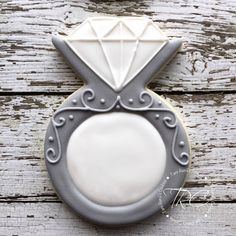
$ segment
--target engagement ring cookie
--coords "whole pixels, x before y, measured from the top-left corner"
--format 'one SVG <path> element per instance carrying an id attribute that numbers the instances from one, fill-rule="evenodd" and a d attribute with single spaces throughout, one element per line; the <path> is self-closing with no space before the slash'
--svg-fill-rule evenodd
<path id="1" fill-rule="evenodd" d="M 190 159 L 190 149 L 186 132 L 182 123 L 171 106 L 164 100 L 146 87 L 155 74 L 174 56 L 181 45 L 181 40 L 168 40 L 155 23 L 146 18 L 138 17 L 95 17 L 88 19 L 76 28 L 73 33 L 65 37 L 53 37 L 53 43 L 79 76 L 85 82 L 84 86 L 70 95 L 55 113 L 48 126 L 45 141 L 45 158 L 48 171 L 56 191 L 62 200 L 81 216 L 96 223 L 110 225 L 118 225 L 131 223 L 139 221 L 162 210 L 158 200 L 162 197 L 162 206 L 168 206 L 177 194 L 172 192 L 163 194 L 162 187 L 164 181 L 169 178 L 169 174 L 180 171 L 177 177 L 166 183 L 165 188 L 179 188 L 183 185 Z"/>

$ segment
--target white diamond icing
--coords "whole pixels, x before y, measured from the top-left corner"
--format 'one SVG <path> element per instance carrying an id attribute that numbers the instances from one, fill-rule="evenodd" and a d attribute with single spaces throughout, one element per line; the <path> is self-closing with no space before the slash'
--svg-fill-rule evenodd
<path id="1" fill-rule="evenodd" d="M 92 17 L 94 18 L 89 18 L 84 22 L 71 34 L 65 38 L 67 45 L 105 82 L 116 91 L 120 90 L 130 82 L 148 63 L 162 48 L 169 39 L 163 34 L 156 24 L 149 19 L 141 17 L 122 17 L 118 18 L 108 17 Z"/>

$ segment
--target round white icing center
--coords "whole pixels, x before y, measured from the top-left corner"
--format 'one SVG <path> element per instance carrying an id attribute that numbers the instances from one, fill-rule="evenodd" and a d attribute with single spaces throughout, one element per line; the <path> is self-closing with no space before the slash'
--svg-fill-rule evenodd
<path id="1" fill-rule="evenodd" d="M 159 133 L 150 122 L 141 116 L 135 114 L 120 112 L 114 112 L 112 113 L 100 114 L 90 117 L 74 130 L 70 138 L 67 149 L 67 163 L 69 173 L 74 183 L 78 188 L 86 197 L 95 202 L 104 205 L 110 205 L 114 206 L 130 204 L 143 198 L 154 190 L 162 177 L 166 166 L 166 151 L 164 143 Z"/>

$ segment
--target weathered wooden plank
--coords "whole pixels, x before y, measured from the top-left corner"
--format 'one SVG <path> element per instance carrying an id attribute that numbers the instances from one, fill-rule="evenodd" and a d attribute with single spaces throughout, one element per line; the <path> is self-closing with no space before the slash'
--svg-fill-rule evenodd
<path id="1" fill-rule="evenodd" d="M 181 37 L 184 42 L 183 49 L 166 69 L 159 75 L 159 79 L 155 78 L 150 86 L 156 91 L 212 91 L 219 90 L 236 91 L 236 50 L 235 46 L 236 38 L 236 20 L 235 15 L 236 1 L 202 0 L 179 0 L 153 1 L 149 0 L 135 1 L 94 1 L 84 0 L 78 1 L 70 0 L 66 1 L 60 0 L 51 1 L 45 0 L 36 1 L 30 0 L 2 0 L 0 14 L 0 55 L 1 59 L 0 68 L 0 91 L 9 92 L 30 92 L 34 91 L 43 92 L 63 92 L 72 91 L 83 84 L 74 74 L 55 50 L 51 43 L 51 35 L 57 32 L 64 35 L 71 31 L 75 26 L 89 16 L 106 15 L 130 15 L 147 16 L 158 22 L 163 31 L 170 37 Z"/>
<path id="2" fill-rule="evenodd" d="M 168 218 L 163 215 L 156 215 L 144 221 L 131 226 L 116 228 L 106 228 L 90 224 L 79 218 L 66 208 L 64 204 L 58 203 L 14 203 L 8 204 L 4 203 L 0 203 L 0 235 L 42 235 L 46 236 L 83 235 L 120 235 L 124 236 L 145 235 L 161 235 L 165 236 L 170 235 L 180 235 L 187 236 L 198 235 L 233 236 L 236 232 L 236 204 L 216 204 L 209 211 L 208 206 L 203 206 L 200 204 L 186 205 L 184 209 L 179 206 L 172 209 Z"/>
<path id="3" fill-rule="evenodd" d="M 212 94 L 210 95 L 168 95 L 167 99 L 172 103 L 181 114 L 188 129 L 190 139 L 192 147 L 192 166 L 185 186 L 193 193 L 200 192 L 194 200 L 201 201 L 207 200 L 205 194 L 207 190 L 212 190 L 212 199 L 215 201 L 232 201 L 236 199 L 236 175 L 234 170 L 236 163 L 236 148 L 235 144 L 236 130 L 235 116 L 236 106 L 236 94 Z M 61 96 L 44 96 L 4 96 L 0 97 L 0 118 L 1 122 L 0 133 L 0 153 L 1 157 L 0 162 L 0 177 L 1 175 L 0 197 L 2 201 L 32 201 L 57 200 L 48 177 L 43 158 L 43 141 L 49 118 L 65 97 Z"/>

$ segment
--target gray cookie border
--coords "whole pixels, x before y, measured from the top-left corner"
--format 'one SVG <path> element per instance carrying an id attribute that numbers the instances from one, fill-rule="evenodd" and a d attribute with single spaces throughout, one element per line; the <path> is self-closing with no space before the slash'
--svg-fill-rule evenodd
<path id="1" fill-rule="evenodd" d="M 190 157 L 190 147 L 185 129 L 181 121 L 169 104 L 160 97 L 151 91 L 146 89 L 146 85 L 151 79 L 169 60 L 169 58 L 174 56 L 181 44 L 179 40 L 170 41 L 128 85 L 121 92 L 115 92 L 106 84 L 76 56 L 63 40 L 58 37 L 54 37 L 53 42 L 56 47 L 68 61 L 74 69 L 86 83 L 86 85 L 69 96 L 54 115 L 50 122 L 46 133 L 45 142 L 45 158 L 47 169 L 54 187 L 60 197 L 70 208 L 83 217 L 97 224 L 110 225 L 121 225 L 133 223 L 144 219 L 161 210 L 158 201 L 160 194 L 161 184 L 171 172 L 178 170 L 183 170 L 181 175 L 166 187 L 175 188 L 179 188 L 183 185 L 189 165 Z M 161 135 L 166 146 L 167 152 L 167 160 L 165 172 L 160 183 L 153 192 L 139 201 L 125 206 L 103 206 L 91 201 L 83 195 L 75 185 L 68 172 L 66 156 L 67 143 L 74 129 L 80 124 L 88 118 L 99 113 L 114 112 L 129 112 L 141 115 L 151 122 Z M 169 194 L 164 199 L 163 203 L 166 208 L 169 205 L 175 196 Z"/>

